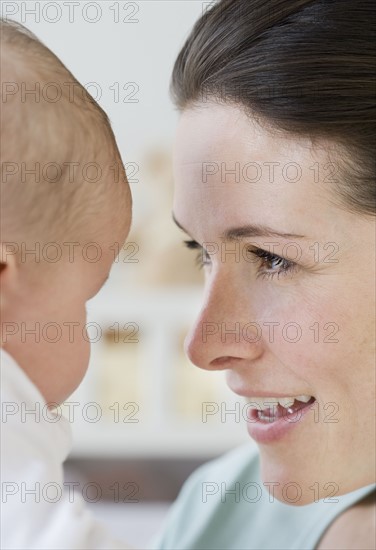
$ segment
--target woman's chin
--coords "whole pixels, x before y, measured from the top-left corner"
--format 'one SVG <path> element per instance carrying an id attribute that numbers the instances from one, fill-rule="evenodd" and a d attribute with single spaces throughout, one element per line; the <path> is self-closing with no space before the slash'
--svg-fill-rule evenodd
<path id="1" fill-rule="evenodd" d="M 338 479 L 332 479 L 324 478 L 322 470 L 320 471 L 320 464 L 312 464 L 308 461 L 303 462 L 301 457 L 296 457 L 296 460 L 288 461 L 284 456 L 274 457 L 266 456 L 261 448 L 260 454 L 261 460 L 261 477 L 263 485 L 269 493 L 269 499 L 272 503 L 275 499 L 287 505 L 298 506 L 303 506 L 317 502 L 323 499 L 327 502 L 335 502 L 341 492 Z"/>

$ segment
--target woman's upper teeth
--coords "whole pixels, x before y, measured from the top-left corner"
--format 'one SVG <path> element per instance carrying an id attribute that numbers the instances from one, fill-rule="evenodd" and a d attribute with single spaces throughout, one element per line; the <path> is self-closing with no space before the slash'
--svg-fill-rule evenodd
<path id="1" fill-rule="evenodd" d="M 299 396 L 285 397 L 253 397 L 248 399 L 249 404 L 252 405 L 259 410 L 263 410 L 269 408 L 271 408 L 275 405 L 279 404 L 286 409 L 292 406 L 295 400 L 306 403 L 311 399 L 311 395 L 297 395 Z"/>

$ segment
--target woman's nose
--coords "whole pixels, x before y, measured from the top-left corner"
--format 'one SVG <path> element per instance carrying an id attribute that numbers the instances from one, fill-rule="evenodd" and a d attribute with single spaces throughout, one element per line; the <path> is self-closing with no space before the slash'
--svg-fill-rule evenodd
<path id="1" fill-rule="evenodd" d="M 224 284 L 218 276 L 207 288 L 202 309 L 185 340 L 185 351 L 192 363 L 201 368 L 212 370 L 227 369 L 243 360 L 249 361 L 258 357 L 261 353 L 261 339 L 256 320 L 252 312 L 252 307 L 239 288 L 234 285 Z"/>

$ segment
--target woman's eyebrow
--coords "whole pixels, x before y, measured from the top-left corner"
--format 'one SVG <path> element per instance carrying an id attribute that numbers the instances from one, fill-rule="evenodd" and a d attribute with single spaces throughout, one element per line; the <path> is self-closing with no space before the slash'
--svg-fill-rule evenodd
<path id="1" fill-rule="evenodd" d="M 228 229 L 221 234 L 221 239 L 227 241 L 234 241 L 250 237 L 280 237 L 288 239 L 301 239 L 306 237 L 302 235 L 277 231 L 267 226 L 258 224 L 249 224 L 247 225 Z M 180 223 L 172 213 L 173 220 L 180 229 L 189 235 L 189 233 Z"/>
<path id="2" fill-rule="evenodd" d="M 291 233 L 281 232 L 273 229 L 267 226 L 258 224 L 248 224 L 248 225 L 232 228 L 224 231 L 221 237 L 223 240 L 232 241 L 238 240 L 249 237 L 280 237 L 290 239 L 294 238 L 301 239 L 306 237 L 302 235 Z"/>

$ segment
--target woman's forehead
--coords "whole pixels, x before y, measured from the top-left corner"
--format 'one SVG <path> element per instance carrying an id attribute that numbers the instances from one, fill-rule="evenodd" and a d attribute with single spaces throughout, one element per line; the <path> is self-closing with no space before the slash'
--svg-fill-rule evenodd
<path id="1" fill-rule="evenodd" d="M 312 239 L 335 238 L 336 228 L 342 235 L 347 234 L 347 214 L 338 208 L 335 199 L 335 186 L 328 182 L 335 167 L 328 157 L 328 150 L 316 142 L 314 147 L 309 140 L 283 135 L 279 132 L 275 135 L 253 122 L 238 108 L 230 106 L 206 105 L 202 108 L 186 110 L 181 117 L 176 141 L 174 160 L 175 184 L 174 211 L 179 222 L 198 235 L 209 228 L 212 235 L 218 235 L 232 226 L 261 225 L 271 225 L 276 231 L 306 235 Z"/>
<path id="2" fill-rule="evenodd" d="M 177 163 L 194 165 L 209 160 L 222 162 L 226 160 L 235 162 L 240 161 L 288 162 L 290 160 L 307 160 L 312 161 L 312 157 L 325 154 L 325 148 L 313 147 L 310 139 L 292 135 L 277 129 L 272 128 L 266 123 L 261 125 L 257 120 L 249 117 L 241 107 L 233 105 L 209 103 L 185 110 L 182 114 L 179 123 L 175 146 L 175 159 Z"/>

